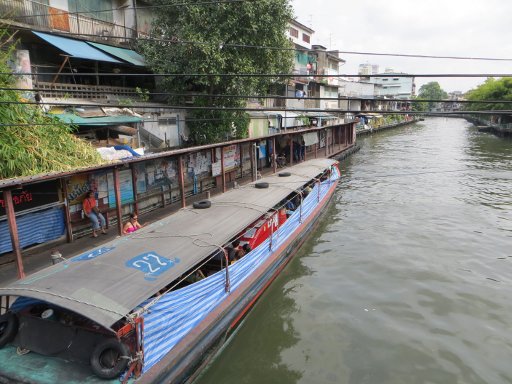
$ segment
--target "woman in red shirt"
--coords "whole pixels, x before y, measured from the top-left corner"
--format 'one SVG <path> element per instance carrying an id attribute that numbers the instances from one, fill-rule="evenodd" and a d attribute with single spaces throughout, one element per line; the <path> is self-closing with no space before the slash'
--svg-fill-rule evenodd
<path id="1" fill-rule="evenodd" d="M 97 206 L 95 197 L 94 196 L 93 191 L 88 191 L 82 205 L 83 207 L 84 213 L 90 220 L 92 224 L 93 230 L 93 237 L 97 237 L 97 230 L 101 228 L 101 233 L 106 234 L 107 233 L 105 228 L 106 226 L 106 222 L 104 217 L 99 210 Z"/>

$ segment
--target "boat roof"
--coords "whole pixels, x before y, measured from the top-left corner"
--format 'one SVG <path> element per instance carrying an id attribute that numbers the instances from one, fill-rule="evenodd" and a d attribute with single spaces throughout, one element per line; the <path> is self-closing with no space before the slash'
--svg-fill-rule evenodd
<path id="1" fill-rule="evenodd" d="M 120 237 L 99 247 L 42 270 L 0 289 L 0 295 L 21 296 L 41 300 L 73 311 L 108 329 L 144 301 L 181 276 L 192 267 L 207 257 L 291 193 L 334 164 L 335 160 L 322 158 L 309 160 L 281 170 L 292 174 L 288 177 L 280 177 L 277 173 L 256 181 L 269 183 L 269 188 L 255 188 L 254 182 L 211 198 L 211 207 L 207 209 L 184 208 L 127 236 Z"/>

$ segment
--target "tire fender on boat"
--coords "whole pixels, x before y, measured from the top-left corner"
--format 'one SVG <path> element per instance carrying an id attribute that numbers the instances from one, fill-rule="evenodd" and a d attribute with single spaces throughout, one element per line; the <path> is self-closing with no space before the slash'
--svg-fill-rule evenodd
<path id="1" fill-rule="evenodd" d="M 255 183 L 255 188 L 260 189 L 268 188 L 269 187 L 269 183 L 267 182 L 259 182 Z"/>
<path id="2" fill-rule="evenodd" d="M 0 348 L 1 348 L 14 339 L 15 335 L 17 334 L 19 323 L 17 315 L 11 312 L 9 312 L 0 316 Z"/>
<path id="3" fill-rule="evenodd" d="M 130 359 L 128 347 L 118 340 L 114 338 L 110 338 L 99 343 L 94 349 L 90 358 L 90 363 L 92 371 L 101 378 L 108 379 L 113 379 L 117 377 L 126 369 Z"/>
<path id="4" fill-rule="evenodd" d="M 282 172 L 278 173 L 278 176 L 281 177 L 287 177 L 291 176 L 291 173 L 289 172 Z"/>
<path id="5" fill-rule="evenodd" d="M 202 200 L 193 203 L 193 208 L 198 209 L 203 209 L 210 208 L 211 206 L 211 201 L 209 200 Z"/>

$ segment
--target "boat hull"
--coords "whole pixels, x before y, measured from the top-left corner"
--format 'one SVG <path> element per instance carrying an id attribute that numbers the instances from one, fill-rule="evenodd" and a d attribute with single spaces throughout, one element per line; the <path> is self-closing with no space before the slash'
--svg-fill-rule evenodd
<path id="1" fill-rule="evenodd" d="M 202 367 L 208 363 L 225 341 L 229 333 L 232 332 L 266 289 L 278 275 L 295 254 L 326 212 L 327 208 L 333 197 L 338 181 L 333 181 L 327 192 L 316 206 L 314 210 L 286 242 L 279 247 L 266 262 L 257 269 L 244 283 L 213 311 L 160 361 L 135 382 L 140 383 L 190 383 L 200 372 Z"/>

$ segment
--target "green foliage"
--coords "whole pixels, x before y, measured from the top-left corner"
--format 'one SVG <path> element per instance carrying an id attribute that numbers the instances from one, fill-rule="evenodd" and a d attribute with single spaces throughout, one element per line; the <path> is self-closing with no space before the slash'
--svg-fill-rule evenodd
<path id="1" fill-rule="evenodd" d="M 298 117 L 297 115 L 297 120 L 301 122 L 304 126 L 310 126 L 311 124 L 311 119 L 307 116 L 303 115 L 299 115 Z"/>
<path id="2" fill-rule="evenodd" d="M 415 101 L 412 106 L 412 110 L 415 111 L 423 112 L 428 110 L 429 106 L 427 102 Z M 422 100 L 418 97 L 415 97 L 415 100 Z"/>
<path id="3" fill-rule="evenodd" d="M 246 73 L 256 74 L 275 73 L 289 73 L 293 66 L 293 50 L 263 49 L 254 46 L 265 46 L 283 48 L 291 48 L 291 44 L 287 39 L 285 34 L 292 12 L 288 0 L 263 0 L 233 3 L 197 4 L 183 5 L 182 0 L 155 0 L 156 4 L 181 4 L 175 7 L 166 7 L 159 9 L 159 15 L 154 24 L 153 36 L 173 41 L 174 42 L 151 41 L 142 41 L 140 47 L 151 68 L 157 73 L 200 74 L 212 74 L 208 76 L 170 76 L 163 79 L 161 85 L 170 93 L 203 93 L 206 97 L 194 98 L 194 107 L 211 106 L 227 109 L 220 111 L 194 111 L 188 115 L 196 122 L 187 123 L 191 130 L 191 137 L 202 144 L 204 136 L 213 141 L 223 141 L 230 137 L 240 137 L 247 132 L 249 119 L 241 112 L 227 108 L 245 108 L 245 99 L 233 97 L 214 98 L 207 95 L 236 95 L 266 94 L 270 86 L 286 80 L 279 78 L 248 76 L 219 76 L 223 74 L 234 75 Z M 169 102 L 176 105 L 185 104 L 184 97 L 170 97 Z"/>
<path id="4" fill-rule="evenodd" d="M 60 171 L 66 171 L 81 167 L 99 164 L 102 160 L 96 150 L 89 144 L 77 138 L 71 133 L 72 127 L 48 116 L 37 106 L 22 103 L 16 104 L 2 104 L 6 102 L 19 102 L 23 100 L 18 91 L 9 90 L 0 90 L 0 122 L 6 126 L 0 127 L 0 179 L 34 175 L 41 173 Z M 12 48 L 5 49 L 7 44 L 2 44 L 0 54 L 0 88 L 14 87 L 15 81 L 14 77 L 6 73 L 12 72 L 7 64 L 12 52 Z M 4 32 L 0 31 L 0 41 L 8 35 Z"/>
<path id="5" fill-rule="evenodd" d="M 417 99 L 421 99 L 428 100 L 426 99 L 443 100 L 448 99 L 448 94 L 443 90 L 438 82 L 430 82 L 425 84 L 420 87 Z M 427 109 L 430 110 L 434 109 L 439 103 L 433 102 L 428 102 L 425 109 L 417 109 L 423 111 Z M 420 104 L 417 108 L 425 108 L 425 105 Z"/>
<path id="6" fill-rule="evenodd" d="M 205 108 L 188 111 L 189 119 L 188 125 L 190 132 L 190 137 L 194 143 L 201 145 L 226 141 L 233 138 L 239 139 L 247 136 L 250 119 L 249 115 L 242 110 L 232 111 L 217 110 Z M 206 99 L 196 100 L 196 106 L 206 105 Z"/>
<path id="7" fill-rule="evenodd" d="M 150 94 L 149 90 L 144 88 L 136 87 L 135 90 L 137 94 L 141 101 L 147 102 L 150 98 Z"/>
<path id="8" fill-rule="evenodd" d="M 512 101 L 512 79 L 508 78 L 495 79 L 493 78 L 488 78 L 485 82 L 476 88 L 468 92 L 466 96 L 467 100 L 474 101 L 482 101 L 482 103 L 477 103 L 466 106 L 466 109 L 477 110 L 506 110 L 510 109 L 510 104 L 502 103 L 498 103 L 494 104 L 490 103 L 485 103 L 485 100 L 494 100 Z"/>

